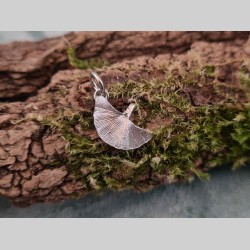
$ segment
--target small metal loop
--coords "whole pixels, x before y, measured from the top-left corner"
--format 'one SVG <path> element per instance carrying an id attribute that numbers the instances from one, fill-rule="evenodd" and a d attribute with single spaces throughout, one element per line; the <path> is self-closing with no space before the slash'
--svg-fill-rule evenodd
<path id="1" fill-rule="evenodd" d="M 93 83 L 95 90 L 101 90 L 102 92 L 102 94 L 105 90 L 104 84 L 103 83 L 101 79 L 96 72 L 92 72 L 90 73 L 91 75 L 92 83 Z"/>
<path id="2" fill-rule="evenodd" d="M 99 90 L 100 91 L 101 91 L 100 95 L 103 95 L 107 100 L 109 96 L 109 95 L 108 91 L 105 88 L 103 83 L 101 79 L 96 72 L 91 72 L 91 79 L 94 86 L 95 91 L 94 95 L 94 99 L 95 98 Z"/>
<path id="3" fill-rule="evenodd" d="M 99 95 L 98 93 L 97 95 L 98 91 L 100 91 L 100 89 L 97 89 L 94 94 L 94 98 L 95 100 L 96 96 L 98 96 L 102 95 L 102 91 Z M 105 94 L 104 96 L 107 100 L 109 98 L 109 94 L 107 90 L 105 90 L 105 93 L 104 91 Z"/>
<path id="4" fill-rule="evenodd" d="M 109 94 L 107 90 L 105 90 L 105 94 L 106 94 L 105 98 L 108 99 L 109 98 Z"/>

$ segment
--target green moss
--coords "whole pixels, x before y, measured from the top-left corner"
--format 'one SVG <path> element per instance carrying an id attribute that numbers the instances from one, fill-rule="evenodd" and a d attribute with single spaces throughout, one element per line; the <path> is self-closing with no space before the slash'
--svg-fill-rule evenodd
<path id="1" fill-rule="evenodd" d="M 110 101 L 125 97 L 129 98 L 136 96 L 138 105 L 134 115 L 136 124 L 143 127 L 148 123 L 163 119 L 170 121 L 161 126 L 155 122 L 158 126 L 153 129 L 153 139 L 138 149 L 127 151 L 117 150 L 106 144 L 99 139 L 93 140 L 76 130 L 76 126 L 80 126 L 82 130 L 94 130 L 92 112 L 81 112 L 71 109 L 64 110 L 53 117 L 46 118 L 42 122 L 53 130 L 59 131 L 68 142 L 66 147 L 67 157 L 65 161 L 70 171 L 75 174 L 76 178 L 83 181 L 90 190 L 101 190 L 105 189 L 124 190 L 132 187 L 141 190 L 146 190 L 162 182 L 159 180 L 162 175 L 168 182 L 177 181 L 189 181 L 195 176 L 202 180 L 209 179 L 208 169 L 228 163 L 233 164 L 234 169 L 244 165 L 250 161 L 250 104 L 238 104 L 238 100 L 226 93 L 222 92 L 223 100 L 218 104 L 194 106 L 184 94 L 183 89 L 187 86 L 194 86 L 214 84 L 214 79 L 197 71 L 185 72 L 177 78 L 170 72 L 166 70 L 165 75 L 165 80 L 154 79 L 150 81 L 143 81 L 137 82 L 131 81 L 110 85 Z"/>
<path id="2" fill-rule="evenodd" d="M 215 67 L 212 65 L 206 65 L 204 68 L 205 73 L 209 76 L 213 76 L 213 75 L 215 71 Z"/>
<path id="3" fill-rule="evenodd" d="M 74 48 L 70 47 L 67 50 L 68 59 L 71 65 L 76 68 L 81 69 L 87 69 L 91 68 L 92 69 L 97 68 L 101 68 L 105 67 L 109 65 L 108 61 L 104 60 L 100 60 L 100 59 L 93 58 L 82 60 L 78 59 L 76 56 Z"/>
<path id="4" fill-rule="evenodd" d="M 241 67 L 239 74 L 240 81 L 242 85 L 248 88 L 250 88 L 250 71 L 249 73 L 246 67 Z"/>

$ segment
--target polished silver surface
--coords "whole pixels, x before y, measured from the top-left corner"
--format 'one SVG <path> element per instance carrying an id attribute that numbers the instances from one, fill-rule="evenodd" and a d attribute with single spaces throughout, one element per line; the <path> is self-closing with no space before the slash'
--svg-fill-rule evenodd
<path id="1" fill-rule="evenodd" d="M 131 121 L 128 119 L 131 113 L 134 106 L 133 102 L 124 113 L 122 113 L 115 109 L 108 101 L 108 99 L 100 95 L 95 97 L 94 123 L 98 134 L 103 141 L 112 146 L 118 149 L 127 150 L 138 148 L 147 142 L 152 138 L 152 134 L 148 131 L 137 126 Z"/>
<path id="2" fill-rule="evenodd" d="M 90 74 L 91 80 L 95 90 L 94 97 L 95 99 L 96 95 L 102 95 L 106 97 L 107 99 L 109 96 L 109 94 L 107 90 L 105 89 L 104 84 L 99 76 L 96 72 L 91 72 Z"/>

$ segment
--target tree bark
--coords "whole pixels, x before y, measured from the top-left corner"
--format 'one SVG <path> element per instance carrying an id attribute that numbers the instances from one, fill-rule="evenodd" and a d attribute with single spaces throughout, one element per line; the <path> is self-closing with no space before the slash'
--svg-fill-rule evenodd
<path id="1" fill-rule="evenodd" d="M 73 110 L 78 111 L 82 114 L 93 112 L 94 104 L 92 87 L 89 81 L 89 70 L 72 69 L 67 60 L 65 40 L 61 37 L 36 42 L 16 42 L 0 46 L 0 98 L 1 102 L 0 107 L 0 194 L 9 198 L 19 206 L 32 204 L 38 202 L 54 202 L 75 196 L 83 196 L 93 190 L 88 182 L 76 178 L 64 160 L 58 163 L 58 159 L 65 159 L 69 158 L 69 153 L 66 149 L 68 142 L 60 130 L 48 125 L 43 121 L 63 111 L 65 115 Z M 213 81 L 200 87 L 190 85 L 182 89 L 183 98 L 196 107 L 201 107 L 211 103 L 215 105 L 221 103 L 227 97 L 217 94 L 215 89 L 217 81 L 226 83 L 224 90 L 228 95 L 234 95 L 238 103 L 243 105 L 248 102 L 247 91 L 243 92 L 240 87 L 239 72 L 243 65 L 246 71 L 250 72 L 249 60 L 250 50 L 250 43 L 249 32 L 79 32 L 66 35 L 72 46 L 76 48 L 77 56 L 82 59 L 95 58 L 108 60 L 111 65 L 98 71 L 108 89 L 117 83 L 149 81 L 156 79 L 162 80 L 166 76 L 161 66 L 166 63 L 175 70 L 180 65 L 188 71 L 195 68 L 197 64 L 202 66 L 211 65 L 216 68 Z M 164 181 L 166 176 L 155 173 L 151 171 L 141 174 L 141 183 L 146 183 L 152 187 L 168 181 Z M 86 137 L 90 140 L 100 142 L 94 128 L 82 129 L 74 123 L 70 129 L 77 130 L 80 136 Z M 172 122 L 163 118 L 146 122 L 146 127 L 152 130 Z M 123 109 L 126 105 L 126 97 L 110 100 L 117 109 Z M 84 178 L 89 175 L 81 167 L 81 171 Z"/>
<path id="2" fill-rule="evenodd" d="M 80 59 L 98 58 L 107 60 L 111 63 L 119 62 L 123 60 L 135 58 L 142 55 L 146 55 L 152 57 L 162 54 L 183 53 L 189 50 L 192 44 L 197 41 L 204 41 L 211 42 L 222 41 L 226 44 L 232 42 L 239 42 L 248 38 L 250 32 L 82 32 L 76 33 L 72 32 L 64 36 L 70 43 L 72 47 L 76 49 L 77 54 Z M 0 45 L 0 100 L 15 101 L 24 100 L 31 95 L 36 95 L 37 91 L 48 84 L 51 78 L 58 70 L 71 68 L 67 60 L 65 39 L 58 37 L 59 38 L 47 39 L 37 43 L 29 42 L 15 42 L 5 45 Z"/>

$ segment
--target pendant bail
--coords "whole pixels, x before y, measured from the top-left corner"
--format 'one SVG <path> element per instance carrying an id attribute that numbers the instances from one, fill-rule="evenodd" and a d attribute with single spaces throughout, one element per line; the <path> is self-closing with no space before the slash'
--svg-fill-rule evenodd
<path id="1" fill-rule="evenodd" d="M 105 89 L 104 84 L 101 79 L 97 73 L 93 71 L 93 72 L 90 73 L 92 83 L 94 86 L 95 91 L 94 95 L 94 99 L 99 91 L 100 91 L 100 95 L 102 95 L 107 98 L 109 97 L 109 94 L 107 90 Z"/>

